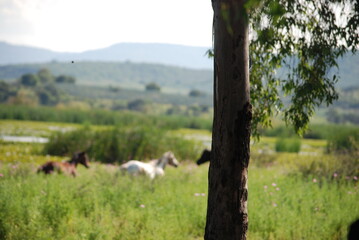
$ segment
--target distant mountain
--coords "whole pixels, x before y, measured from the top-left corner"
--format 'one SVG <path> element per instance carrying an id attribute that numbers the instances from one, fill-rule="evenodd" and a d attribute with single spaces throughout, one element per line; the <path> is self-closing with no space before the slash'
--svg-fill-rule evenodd
<path id="1" fill-rule="evenodd" d="M 0 65 L 9 64 L 30 63 L 47 62 L 55 58 L 59 53 L 58 53 L 40 48 L 30 47 L 26 46 L 12 45 L 4 42 L 0 42 Z"/>
<path id="2" fill-rule="evenodd" d="M 26 46 L 21 46 L 9 44 L 4 42 L 0 42 L 0 65 L 12 64 L 35 63 L 41 63 L 53 61 L 57 61 L 61 62 L 65 61 L 112 61 L 116 62 L 121 61 L 129 61 L 139 63 L 152 63 L 198 69 L 212 69 L 212 60 L 206 56 L 206 51 L 210 48 L 202 47 L 195 47 L 179 45 L 152 43 L 119 43 L 106 48 L 95 50 L 87 51 L 80 53 L 68 53 L 56 52 L 44 49 Z"/>

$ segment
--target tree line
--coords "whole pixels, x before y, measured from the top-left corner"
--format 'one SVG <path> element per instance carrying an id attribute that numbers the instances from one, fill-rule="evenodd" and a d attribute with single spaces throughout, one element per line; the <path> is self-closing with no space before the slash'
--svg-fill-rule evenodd
<path id="1" fill-rule="evenodd" d="M 5 103 L 15 104 L 34 105 L 38 105 L 38 104 L 50 106 L 56 105 L 61 99 L 61 93 L 56 86 L 56 84 L 75 84 L 76 80 L 73 76 L 63 75 L 55 76 L 47 69 L 41 69 L 35 74 L 30 73 L 24 74 L 18 79 L 14 83 L 10 83 L 0 80 L 0 102 Z"/>

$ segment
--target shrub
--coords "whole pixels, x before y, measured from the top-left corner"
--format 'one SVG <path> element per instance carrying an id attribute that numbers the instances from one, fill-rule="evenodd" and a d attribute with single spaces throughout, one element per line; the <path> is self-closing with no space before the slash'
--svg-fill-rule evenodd
<path id="1" fill-rule="evenodd" d="M 359 174 L 358 164 L 359 166 L 359 160 L 358 156 L 342 155 L 326 155 L 322 156 L 303 156 L 295 161 L 296 168 L 299 170 L 297 172 L 301 173 L 305 177 L 312 176 L 316 176 L 319 178 L 325 178 L 329 179 L 338 180 L 344 179 L 349 180 L 356 176 L 356 178 Z"/>
<path id="2" fill-rule="evenodd" d="M 205 95 L 204 93 L 198 90 L 191 90 L 188 95 L 191 97 L 199 97 Z"/>
<path id="3" fill-rule="evenodd" d="M 278 152 L 293 152 L 297 153 L 300 151 L 301 147 L 301 143 L 300 139 L 296 138 L 278 138 L 275 145 L 275 150 Z"/>
<path id="4" fill-rule="evenodd" d="M 342 153 L 355 154 L 359 152 L 359 129 L 350 129 L 352 130 L 339 131 L 328 140 L 328 143 L 327 148 L 328 152 L 338 153 Z"/>
<path id="5" fill-rule="evenodd" d="M 70 155 L 75 152 L 80 151 L 85 151 L 89 149 L 92 144 L 93 139 L 93 135 L 94 135 L 89 126 L 84 127 L 70 132 L 55 132 L 50 138 L 48 143 L 44 145 L 44 150 L 42 151 L 46 154 L 62 156 L 66 155 Z"/>
<path id="6" fill-rule="evenodd" d="M 146 110 L 146 106 L 147 104 L 145 100 L 141 99 L 138 99 L 128 102 L 127 107 L 130 111 L 131 110 L 135 111 L 144 112 Z"/>
<path id="7" fill-rule="evenodd" d="M 54 134 L 44 148 L 44 153 L 54 155 L 70 155 L 75 151 L 87 151 L 91 158 L 104 163 L 120 163 L 132 159 L 142 159 L 147 160 L 160 157 L 165 151 L 173 151 L 176 157 L 181 160 L 188 159 L 195 159 L 198 154 L 200 148 L 200 144 L 192 140 L 187 140 L 177 136 L 172 136 L 168 134 L 162 129 L 144 126 L 133 128 L 124 128 L 116 127 L 106 130 L 98 131 L 94 131 L 90 128 L 86 126 L 84 128 L 70 132 L 64 133 L 59 132 Z"/>
<path id="8" fill-rule="evenodd" d="M 146 91 L 154 91 L 159 92 L 161 89 L 159 85 L 153 82 L 149 83 L 146 85 Z"/>

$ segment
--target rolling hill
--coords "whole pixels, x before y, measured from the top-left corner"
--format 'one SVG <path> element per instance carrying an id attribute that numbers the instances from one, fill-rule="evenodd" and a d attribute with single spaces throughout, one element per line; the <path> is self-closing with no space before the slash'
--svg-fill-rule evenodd
<path id="1" fill-rule="evenodd" d="M 69 62 L 50 62 L 52 63 L 34 64 L 24 64 L 0 66 L 0 79 L 9 80 L 17 79 L 22 75 L 28 73 L 35 73 L 44 68 L 49 69 L 55 76 L 63 74 L 73 76 L 77 79 L 77 83 L 83 85 L 109 86 L 110 85 L 119 86 L 123 88 L 143 89 L 147 83 L 154 82 L 159 85 L 164 92 L 171 93 L 178 93 L 187 94 L 190 90 L 195 89 L 208 93 L 212 92 L 212 70 L 189 69 L 163 65 L 126 62 L 76 62 L 73 64 Z"/>
<path id="2" fill-rule="evenodd" d="M 208 48 L 202 47 L 190 47 L 186 46 L 165 44 L 125 43 L 116 44 L 107 48 L 77 53 L 63 53 L 55 52 L 44 49 L 22 46 L 18 46 L 0 42 L 0 79 L 15 79 L 26 73 L 32 73 L 37 71 L 42 68 L 47 68 L 56 75 L 65 74 L 75 76 L 78 83 L 88 85 L 100 85 L 104 86 L 113 85 L 117 85 L 130 88 L 142 89 L 145 84 L 149 82 L 154 82 L 160 85 L 166 92 L 186 93 L 192 89 L 197 89 L 208 93 L 212 93 L 212 81 L 213 77 L 212 68 L 212 60 L 207 58 L 205 54 Z M 359 87 L 359 54 L 353 55 L 349 53 L 343 58 L 338 61 L 340 69 L 338 73 L 334 70 L 331 72 L 340 76 L 341 80 L 337 83 L 338 88 L 347 89 Z M 74 64 L 70 63 L 74 60 Z"/>

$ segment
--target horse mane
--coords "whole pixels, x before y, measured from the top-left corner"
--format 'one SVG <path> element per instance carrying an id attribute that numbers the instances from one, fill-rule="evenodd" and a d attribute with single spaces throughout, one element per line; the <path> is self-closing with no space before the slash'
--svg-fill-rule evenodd
<path id="1" fill-rule="evenodd" d="M 165 169 L 165 168 L 168 163 L 168 161 L 172 154 L 172 157 L 174 157 L 174 155 L 171 151 L 167 151 L 169 152 L 165 152 L 159 159 L 157 159 L 155 166 L 157 166 L 157 167 L 162 165 L 163 164 L 162 168 Z"/>

